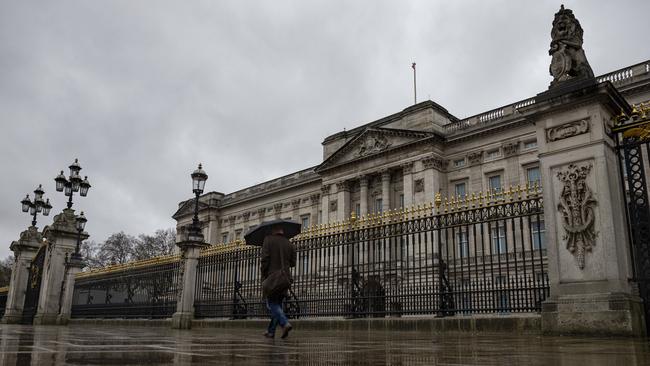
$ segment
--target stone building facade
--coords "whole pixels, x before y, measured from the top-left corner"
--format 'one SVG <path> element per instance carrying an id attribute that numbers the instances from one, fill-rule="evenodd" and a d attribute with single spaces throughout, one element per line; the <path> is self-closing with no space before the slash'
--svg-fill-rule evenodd
<path id="1" fill-rule="evenodd" d="M 279 218 L 293 219 L 302 223 L 304 227 L 343 221 L 354 212 L 359 216 L 432 202 L 436 193 L 451 198 L 473 193 L 541 182 L 538 153 L 538 145 L 589 132 L 589 120 L 578 119 L 572 126 L 561 131 L 548 130 L 545 141 L 537 141 L 535 123 L 527 117 L 536 113 L 534 97 L 463 119 L 456 118 L 443 107 L 430 100 L 410 106 L 399 112 L 361 126 L 326 137 L 323 142 L 323 162 L 318 165 L 228 194 L 213 191 L 200 197 L 200 217 L 207 242 L 214 245 L 242 239 L 247 230 L 263 221 Z M 610 81 L 631 105 L 650 102 L 650 60 L 596 77 L 598 82 Z M 193 215 L 193 204 L 191 199 L 180 203 L 173 217 L 177 222 L 178 234 L 182 236 Z"/>

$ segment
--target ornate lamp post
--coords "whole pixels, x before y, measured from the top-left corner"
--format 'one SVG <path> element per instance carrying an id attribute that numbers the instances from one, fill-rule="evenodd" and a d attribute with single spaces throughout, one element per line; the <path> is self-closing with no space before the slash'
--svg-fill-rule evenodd
<path id="1" fill-rule="evenodd" d="M 62 170 L 60 173 L 55 179 L 56 185 L 56 190 L 60 192 L 64 190 L 65 195 L 69 197 L 67 204 L 67 208 L 71 208 L 73 204 L 72 200 L 74 192 L 79 192 L 80 196 L 85 197 L 88 191 L 91 186 L 88 181 L 87 176 L 82 180 L 79 174 L 80 170 L 82 169 L 76 158 L 74 162 L 69 166 L 70 172 L 69 178 L 66 178 Z"/>
<path id="2" fill-rule="evenodd" d="M 71 255 L 73 259 L 81 260 L 80 248 L 81 240 L 81 235 L 85 227 L 87 220 L 82 211 L 78 217 L 76 217 L 75 224 L 76 228 L 78 232 L 75 252 Z"/>
<path id="3" fill-rule="evenodd" d="M 198 216 L 199 200 L 200 195 L 203 193 L 206 180 L 208 179 L 208 175 L 206 173 L 202 168 L 202 164 L 199 164 L 197 169 L 191 174 L 193 185 L 193 191 L 195 195 L 195 204 L 194 215 L 190 229 L 189 228 L 188 239 L 191 241 L 203 241 L 203 237 Z"/>
<path id="4" fill-rule="evenodd" d="M 28 212 L 33 217 L 32 222 L 32 226 L 36 226 L 37 221 L 36 218 L 38 213 L 42 213 L 44 216 L 48 216 L 52 206 L 49 201 L 49 199 L 44 200 L 43 197 L 44 192 L 40 184 L 34 191 L 34 201 L 31 201 L 28 194 L 21 202 L 22 204 L 22 212 Z"/>

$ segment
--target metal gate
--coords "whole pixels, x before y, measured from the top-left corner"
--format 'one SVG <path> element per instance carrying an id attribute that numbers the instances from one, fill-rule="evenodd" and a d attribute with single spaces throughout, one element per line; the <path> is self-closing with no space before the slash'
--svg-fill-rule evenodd
<path id="1" fill-rule="evenodd" d="M 650 170 L 650 102 L 646 105 L 641 104 L 634 107 L 632 113 L 628 116 L 623 113 L 617 117 L 616 126 L 612 129 L 614 133 L 621 164 L 621 179 L 626 199 L 628 230 L 634 266 L 634 276 L 633 281 L 638 284 L 639 294 L 643 300 L 646 325 L 646 329 L 650 330 L 650 204 L 648 200 L 648 174 Z"/>
<path id="2" fill-rule="evenodd" d="M 43 244 L 38 251 L 30 266 L 26 292 L 25 295 L 25 300 L 21 323 L 31 325 L 36 314 L 38 304 L 42 278 L 43 266 L 47 247 Z"/>

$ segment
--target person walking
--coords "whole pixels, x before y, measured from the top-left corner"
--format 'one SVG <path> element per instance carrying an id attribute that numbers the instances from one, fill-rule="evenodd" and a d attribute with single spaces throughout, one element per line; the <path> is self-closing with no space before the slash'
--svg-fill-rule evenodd
<path id="1" fill-rule="evenodd" d="M 289 279 L 289 286 L 292 281 L 290 273 L 290 267 L 295 267 L 296 263 L 296 248 L 288 239 L 285 234 L 283 227 L 279 225 L 271 226 L 270 234 L 265 237 L 263 243 L 261 253 L 261 266 L 262 282 L 266 281 L 272 275 L 276 276 L 278 271 L 284 271 L 284 273 Z M 278 288 L 271 292 L 264 291 L 267 309 L 269 310 L 271 319 L 266 332 L 264 336 L 268 338 L 274 338 L 278 324 L 282 330 L 281 338 L 286 338 L 292 329 L 292 325 L 289 322 L 282 308 L 283 301 L 288 295 L 289 287 L 283 286 L 287 288 Z"/>

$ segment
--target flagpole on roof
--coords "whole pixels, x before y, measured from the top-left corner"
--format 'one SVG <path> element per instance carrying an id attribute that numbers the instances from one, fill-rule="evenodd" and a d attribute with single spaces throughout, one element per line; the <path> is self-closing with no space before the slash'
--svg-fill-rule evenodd
<path id="1" fill-rule="evenodd" d="M 416 79 L 416 64 L 414 61 L 412 64 L 413 72 L 413 76 L 414 94 L 414 104 L 417 104 L 417 98 Z"/>

